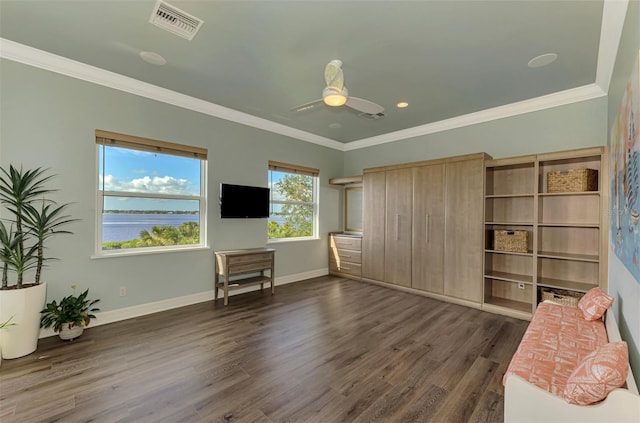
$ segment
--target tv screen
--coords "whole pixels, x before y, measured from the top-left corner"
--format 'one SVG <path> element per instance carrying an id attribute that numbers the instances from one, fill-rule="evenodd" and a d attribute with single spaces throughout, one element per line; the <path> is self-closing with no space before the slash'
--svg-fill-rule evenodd
<path id="1" fill-rule="evenodd" d="M 226 184 L 222 183 L 221 186 L 220 196 L 221 204 L 221 218 L 265 218 L 269 217 L 270 190 L 268 188 Z"/>

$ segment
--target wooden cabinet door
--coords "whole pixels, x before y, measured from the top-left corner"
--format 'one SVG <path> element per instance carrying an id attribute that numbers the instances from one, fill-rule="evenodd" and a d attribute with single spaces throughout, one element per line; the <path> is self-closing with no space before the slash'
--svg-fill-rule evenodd
<path id="1" fill-rule="evenodd" d="M 411 259 L 412 231 L 412 169 L 406 168 L 386 172 L 386 209 L 385 252 L 385 282 L 411 287 Z"/>
<path id="2" fill-rule="evenodd" d="M 375 172 L 363 174 L 363 225 L 362 248 L 362 277 L 380 281 L 384 281 L 385 233 L 385 189 L 386 191 L 385 183 L 386 179 L 385 172 Z"/>
<path id="3" fill-rule="evenodd" d="M 447 163 L 445 167 L 445 252 L 444 291 L 445 295 L 480 303 L 482 299 L 483 219 L 483 159 L 476 159 Z"/>
<path id="4" fill-rule="evenodd" d="M 413 232 L 412 255 L 412 274 L 411 287 L 417 289 L 440 294 L 444 294 L 444 241 L 445 229 L 444 200 L 445 164 L 432 165 L 413 168 Z"/>

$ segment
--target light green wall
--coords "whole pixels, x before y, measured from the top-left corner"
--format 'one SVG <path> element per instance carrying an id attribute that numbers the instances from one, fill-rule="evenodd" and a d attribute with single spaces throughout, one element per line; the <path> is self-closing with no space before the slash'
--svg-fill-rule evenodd
<path id="1" fill-rule="evenodd" d="M 595 99 L 464 127 L 385 144 L 348 151 L 345 155 L 345 175 L 355 175 L 361 173 L 364 168 L 383 165 L 418 161 L 481 152 L 486 152 L 495 158 L 499 158 L 580 148 L 606 145 L 606 121 L 607 99 L 603 97 Z"/>
<path id="2" fill-rule="evenodd" d="M 614 309 L 623 339 L 627 341 L 629 348 L 630 360 L 636 382 L 640 387 L 640 282 L 635 279 L 613 252 L 609 253 L 609 292 L 614 298 Z M 626 18 L 609 92 L 608 115 L 608 128 L 612 128 L 620 106 L 626 84 L 630 77 L 634 63 L 637 63 L 640 46 L 640 1 L 630 1 L 628 8 Z M 615 229 L 611 227 L 610 234 L 615 233 Z M 610 198 L 614 198 L 614 194 L 610 192 Z"/>
<path id="3" fill-rule="evenodd" d="M 213 263 L 211 250 L 100 259 L 89 258 L 94 250 L 96 198 L 96 153 L 94 130 L 100 129 L 149 138 L 209 148 L 208 199 L 208 242 L 213 249 L 228 249 L 266 246 L 266 219 L 231 220 L 219 218 L 218 192 L 220 182 L 267 186 L 267 163 L 269 159 L 319 168 L 321 177 L 320 240 L 280 243 L 276 245 L 276 273 L 278 277 L 327 269 L 327 232 L 339 228 L 340 189 L 328 185 L 327 178 L 342 174 L 344 153 L 338 151 L 230 122 L 6 60 L 0 60 L 0 164 L 4 167 L 12 164 L 29 168 L 43 165 L 56 174 L 55 185 L 61 189 L 56 200 L 74 203 L 70 211 L 79 221 L 69 228 L 75 235 L 53 239 L 49 254 L 60 259 L 45 270 L 43 279 L 49 282 L 48 299 L 67 295 L 73 282 L 79 289 L 90 288 L 92 297 L 101 298 L 101 310 L 106 311 L 212 290 Z M 118 297 L 119 286 L 127 286 L 127 297 Z"/>

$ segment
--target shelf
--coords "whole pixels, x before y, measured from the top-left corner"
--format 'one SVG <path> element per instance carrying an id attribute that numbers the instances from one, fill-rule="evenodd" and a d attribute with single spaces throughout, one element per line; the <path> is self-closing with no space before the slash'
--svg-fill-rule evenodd
<path id="1" fill-rule="evenodd" d="M 255 285 L 263 283 L 271 283 L 271 277 L 257 276 L 256 277 L 252 277 L 241 279 L 236 280 L 232 280 L 228 283 L 229 288 L 237 288 L 243 286 L 248 286 Z M 217 283 L 219 287 L 224 287 L 224 280 Z"/>
<path id="2" fill-rule="evenodd" d="M 607 277 L 606 258 L 601 255 L 607 253 L 605 189 L 608 185 L 605 148 L 593 148 L 495 160 L 485 162 L 484 232 L 484 245 L 483 310 L 521 318 L 531 318 L 540 289 L 562 289 L 577 292 L 586 292 L 597 285 L 606 289 Z M 579 168 L 598 169 L 598 191 L 561 192 L 547 192 L 549 172 L 563 172 Z M 495 231 L 500 229 L 528 231 L 527 253 L 494 250 Z"/>
<path id="3" fill-rule="evenodd" d="M 548 258 L 553 259 L 568 260 L 589 262 L 598 263 L 599 259 L 598 255 L 577 254 L 556 252 L 541 251 L 537 254 L 539 258 Z"/>
<path id="4" fill-rule="evenodd" d="M 493 279 L 506 281 L 511 282 L 518 283 L 533 284 L 533 277 L 530 275 L 525 275 L 505 272 L 497 271 L 487 271 L 484 277 Z"/>
<path id="5" fill-rule="evenodd" d="M 534 252 L 530 251 L 526 253 L 515 252 L 505 251 L 499 250 L 485 249 L 485 253 L 491 253 L 502 254 L 511 255 L 528 256 L 532 256 Z"/>
<path id="6" fill-rule="evenodd" d="M 363 180 L 363 176 L 361 175 L 356 175 L 358 176 L 343 177 L 333 178 L 329 179 L 329 184 L 334 185 L 362 184 Z"/>
<path id="7" fill-rule="evenodd" d="M 484 225 L 491 225 L 510 226 L 531 226 L 535 225 L 531 222 L 505 222 L 489 221 L 484 223 L 486 224 Z"/>
<path id="8" fill-rule="evenodd" d="M 490 297 L 485 300 L 485 304 L 489 304 L 493 306 L 516 311 L 530 315 L 532 311 L 532 304 L 530 303 L 522 302 L 499 297 Z"/>
<path id="9" fill-rule="evenodd" d="M 487 199 L 498 198 L 529 198 L 534 197 L 535 194 L 531 193 L 525 193 L 521 194 L 503 194 L 489 195 L 485 195 L 486 200 Z"/>
<path id="10" fill-rule="evenodd" d="M 557 227 L 586 228 L 590 228 L 599 229 L 600 225 L 597 223 L 547 223 L 541 222 L 537 224 L 539 225 L 537 226 L 549 227 Z"/>
<path id="11" fill-rule="evenodd" d="M 598 196 L 600 195 L 600 191 L 584 191 L 582 192 L 559 192 L 555 193 L 541 192 L 537 194 L 541 197 L 548 197 L 569 196 L 587 196 L 591 195 Z"/>
<path id="12" fill-rule="evenodd" d="M 562 289 L 580 292 L 586 292 L 598 285 L 579 282 L 563 280 L 559 279 L 548 278 L 544 278 L 540 277 L 542 278 L 538 278 L 538 287 L 544 287 L 551 288 Z"/>

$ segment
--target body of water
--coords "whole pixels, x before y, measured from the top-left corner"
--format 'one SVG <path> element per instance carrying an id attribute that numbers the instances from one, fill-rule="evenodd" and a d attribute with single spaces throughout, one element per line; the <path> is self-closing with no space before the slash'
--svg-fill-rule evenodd
<path id="1" fill-rule="evenodd" d="M 103 242 L 126 241 L 139 238 L 142 230 L 150 231 L 153 226 L 168 225 L 177 227 L 186 222 L 191 221 L 198 222 L 200 216 L 192 214 L 146 214 L 136 213 L 132 214 L 122 213 L 103 213 L 102 238 Z M 281 224 L 285 222 L 285 217 L 273 216 L 268 220 L 273 220 Z"/>
<path id="2" fill-rule="evenodd" d="M 190 221 L 199 222 L 199 215 L 193 214 L 147 214 L 105 213 L 103 215 L 102 238 L 103 242 L 118 241 L 125 241 L 139 238 L 142 230 L 150 231 L 153 226 L 159 226 L 166 225 L 178 227 L 183 223 Z"/>

